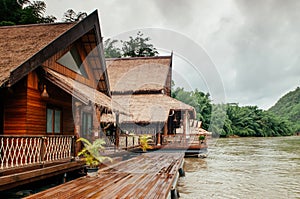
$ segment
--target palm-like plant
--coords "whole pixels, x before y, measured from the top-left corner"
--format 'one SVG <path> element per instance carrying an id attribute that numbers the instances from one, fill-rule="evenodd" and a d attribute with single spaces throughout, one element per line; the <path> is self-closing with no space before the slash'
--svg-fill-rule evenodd
<path id="1" fill-rule="evenodd" d="M 106 160 L 112 161 L 111 157 L 103 156 L 101 154 L 105 149 L 105 147 L 103 146 L 105 143 L 106 142 L 102 139 L 97 139 L 93 142 L 92 143 L 88 140 L 84 138 L 80 138 L 76 140 L 78 141 L 77 142 L 81 141 L 84 143 L 84 147 L 78 154 L 78 156 L 83 156 L 85 157 L 86 165 L 91 168 L 95 168 L 99 166 L 99 164 Z"/>
<path id="2" fill-rule="evenodd" d="M 139 137 L 140 143 L 140 147 L 144 153 L 145 152 L 148 150 L 146 149 L 152 149 L 152 146 L 148 145 L 150 144 L 148 143 L 153 141 L 150 135 L 143 135 Z"/>

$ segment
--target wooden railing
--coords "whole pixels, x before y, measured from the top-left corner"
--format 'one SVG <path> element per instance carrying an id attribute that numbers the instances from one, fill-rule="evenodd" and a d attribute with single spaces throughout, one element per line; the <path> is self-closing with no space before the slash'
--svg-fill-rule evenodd
<path id="1" fill-rule="evenodd" d="M 121 134 L 120 139 L 119 147 L 125 149 L 133 148 L 139 146 L 139 136 L 133 135 L 122 135 Z"/>
<path id="2" fill-rule="evenodd" d="M 10 136 L 2 135 L 0 138 L 0 170 L 18 167 L 35 165 L 38 164 L 43 164 L 57 161 L 62 160 L 71 160 L 74 156 L 74 152 L 75 136 Z"/>
<path id="3" fill-rule="evenodd" d="M 139 145 L 139 136 L 135 135 L 120 135 L 119 140 L 119 145 L 118 143 L 119 149 L 124 149 L 126 150 L 131 148 L 138 147 Z M 116 148 L 117 144 L 116 141 L 115 136 L 106 136 L 109 141 L 109 143 L 113 144 Z"/>
<path id="4" fill-rule="evenodd" d="M 173 135 L 168 135 L 166 136 L 162 135 L 162 143 L 165 144 L 178 144 L 195 145 L 199 145 L 201 144 L 199 140 L 199 138 L 200 134 L 188 134 L 185 136 L 182 134 L 177 134 Z M 203 140 L 203 142 L 206 142 L 206 140 Z"/>

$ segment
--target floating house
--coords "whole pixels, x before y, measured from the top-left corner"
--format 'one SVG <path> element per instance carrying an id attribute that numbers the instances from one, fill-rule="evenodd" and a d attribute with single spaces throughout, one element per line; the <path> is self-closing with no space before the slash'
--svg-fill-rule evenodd
<path id="1" fill-rule="evenodd" d="M 82 144 L 76 142 L 76 138 L 83 137 L 91 139 L 103 136 L 103 132 L 115 149 L 127 149 L 139 146 L 138 136 L 142 134 L 148 134 L 153 136 L 154 140 L 153 146 L 158 148 L 195 149 L 197 154 L 201 148 L 198 141 L 199 134 L 191 134 L 190 119 L 195 118 L 195 112 L 194 108 L 171 97 L 172 63 L 172 56 L 162 56 L 154 57 L 109 59 L 105 61 L 101 33 L 97 10 L 79 22 L 71 23 L 41 24 L 0 27 L 0 191 L 38 180 L 72 171 L 83 167 L 84 163 L 75 159 Z"/>
<path id="2" fill-rule="evenodd" d="M 112 120 L 116 117 L 104 115 L 104 121 L 117 123 L 121 133 L 138 135 L 145 134 L 153 136 L 154 143 L 152 143 L 156 149 L 163 148 L 168 148 L 176 150 L 188 150 L 188 152 L 198 154 L 201 147 L 199 143 L 199 133 L 192 132 L 190 119 L 195 118 L 196 113 L 193 107 L 171 97 L 172 65 L 172 55 L 170 56 L 142 57 L 134 58 L 129 58 L 107 59 L 106 63 L 112 96 L 113 103 L 120 104 L 128 114 L 119 116 L 117 121 Z"/>
<path id="3" fill-rule="evenodd" d="M 0 190 L 6 189 L 26 183 L 67 172 L 82 167 L 83 162 L 73 160 L 80 147 L 75 142 L 78 137 L 85 137 L 92 138 L 98 134 L 102 114 L 112 111 L 109 82 L 103 52 L 102 39 L 97 10 L 78 23 L 63 23 L 28 25 L 0 27 L 0 165 Z"/>

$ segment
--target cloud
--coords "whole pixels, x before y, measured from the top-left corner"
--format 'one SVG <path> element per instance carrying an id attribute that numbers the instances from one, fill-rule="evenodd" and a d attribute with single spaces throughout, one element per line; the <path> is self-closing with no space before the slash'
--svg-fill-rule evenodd
<path id="1" fill-rule="evenodd" d="M 235 100 L 243 104 L 257 104 L 261 107 L 266 108 L 271 106 L 279 97 L 279 93 L 293 89 L 299 82 L 298 78 L 300 73 L 298 53 L 300 49 L 298 36 L 300 31 L 299 26 L 300 18 L 298 10 L 300 4 L 295 1 L 240 1 L 235 1 L 236 9 L 236 16 L 223 16 L 219 22 L 219 29 L 210 35 L 206 45 L 210 54 L 217 61 L 217 66 L 221 71 L 227 93 L 228 100 Z M 216 50 L 217 46 L 221 50 Z M 228 57 L 227 61 L 224 57 Z M 230 75 L 231 71 L 234 74 Z"/>
<path id="2" fill-rule="evenodd" d="M 171 30 L 187 37 L 203 49 L 220 75 L 224 85 L 228 102 L 238 102 L 243 105 L 252 104 L 264 108 L 270 107 L 280 96 L 299 85 L 300 67 L 299 53 L 300 49 L 300 11 L 300 1 L 294 0 L 225 0 L 221 1 L 201 0 L 155 0 L 149 1 L 129 0 L 125 2 L 118 0 L 105 1 L 91 0 L 87 1 L 79 0 L 68 1 L 70 0 L 46 0 L 47 8 L 47 14 L 53 14 L 59 18 L 68 8 L 72 8 L 76 11 L 85 11 L 89 13 L 95 9 L 99 10 L 103 37 L 111 37 L 134 29 L 157 28 Z M 209 69 L 203 72 L 212 83 L 213 77 L 209 75 Z M 164 37 L 168 41 L 172 44 L 172 38 Z M 190 49 L 179 42 L 185 49 Z M 192 77 L 192 74 L 187 74 L 187 77 Z M 208 87 L 215 86 L 208 83 Z M 191 54 L 197 58 L 197 54 Z M 204 68 L 199 60 L 200 66 Z"/>

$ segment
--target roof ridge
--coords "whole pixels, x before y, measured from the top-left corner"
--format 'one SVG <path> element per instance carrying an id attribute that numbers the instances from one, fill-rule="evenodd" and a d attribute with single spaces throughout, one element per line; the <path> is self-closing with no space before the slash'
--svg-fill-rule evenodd
<path id="1" fill-rule="evenodd" d="M 171 58 L 172 58 L 172 55 L 163 55 L 165 56 L 160 56 L 144 57 L 129 57 L 113 58 L 105 58 L 106 61 L 111 61 L 126 60 L 134 60 L 141 59 L 139 60 L 146 59 L 159 59 L 166 58 L 164 59 Z"/>
<path id="2" fill-rule="evenodd" d="M 17 28 L 29 27 L 42 26 L 49 26 L 56 25 L 71 24 L 75 24 L 78 22 L 58 22 L 54 23 L 47 23 L 31 24 L 24 24 L 20 25 L 4 26 L 0 26 L 0 29 Z"/>

